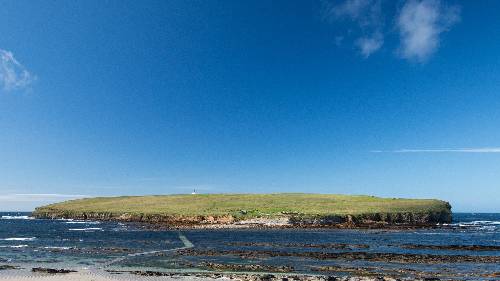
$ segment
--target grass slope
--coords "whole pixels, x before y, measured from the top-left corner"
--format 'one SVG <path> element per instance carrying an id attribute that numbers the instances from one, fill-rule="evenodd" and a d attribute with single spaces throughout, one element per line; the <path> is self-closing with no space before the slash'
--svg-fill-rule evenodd
<path id="1" fill-rule="evenodd" d="M 384 198 L 369 196 L 356 196 L 348 195 L 284 193 L 280 194 L 210 194 L 186 195 L 136 196 L 110 197 L 90 198 L 68 201 L 37 208 L 36 213 L 64 213 L 68 214 L 89 213 L 108 213 L 116 215 L 123 214 L 190 216 L 210 215 L 214 216 L 229 215 L 236 217 L 279 216 L 285 213 L 290 213 L 306 215 L 354 215 L 380 213 L 414 213 L 449 212 L 449 204 L 444 201 L 432 199 L 406 199 Z"/>

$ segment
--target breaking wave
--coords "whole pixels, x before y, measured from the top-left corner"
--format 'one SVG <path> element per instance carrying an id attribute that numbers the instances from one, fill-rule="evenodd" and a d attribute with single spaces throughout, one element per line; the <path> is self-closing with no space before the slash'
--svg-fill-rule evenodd
<path id="1" fill-rule="evenodd" d="M 12 238 L 8 238 L 0 239 L 0 240 L 5 241 L 33 241 L 37 238 L 35 237 L 28 237 L 30 238 L 24 237 L 10 237 Z"/>
<path id="2" fill-rule="evenodd" d="M 9 220 L 19 220 L 34 219 L 34 217 L 27 216 L 25 215 L 21 216 L 17 216 L 3 215 L 0 219 Z"/>
<path id="3" fill-rule="evenodd" d="M 4 245 L 0 246 L 0 248 L 24 248 L 29 246 L 27 245 L 9 245 L 7 246 Z"/>
<path id="4" fill-rule="evenodd" d="M 69 229 L 69 231 L 98 231 L 103 229 L 101 228 L 71 228 L 73 229 Z"/>

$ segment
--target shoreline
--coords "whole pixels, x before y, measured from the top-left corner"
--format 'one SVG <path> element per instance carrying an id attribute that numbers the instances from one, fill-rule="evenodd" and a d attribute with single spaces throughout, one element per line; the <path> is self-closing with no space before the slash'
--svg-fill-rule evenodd
<path id="1" fill-rule="evenodd" d="M 294 272 L 256 271 L 199 270 L 163 270 L 136 268 L 104 269 L 92 267 L 88 268 L 60 268 L 38 267 L 33 264 L 29 266 L 25 265 L 17 268 L 0 270 L 0 280 L 19 281 L 35 280 L 40 281 L 110 281 L 155 280 L 200 281 L 205 280 L 212 281 L 216 280 L 225 281 L 229 280 L 246 281 L 396 281 L 400 280 L 411 281 L 468 280 L 473 277 L 483 280 L 489 280 L 500 277 L 500 272 L 493 272 L 478 274 L 472 274 L 450 275 L 446 273 L 417 272 L 411 271 L 412 275 L 407 275 L 404 270 L 397 272 L 387 272 L 383 270 L 375 272 L 361 268 L 351 267 L 319 268 L 318 273 L 298 273 Z"/>
<path id="2" fill-rule="evenodd" d="M 207 280 L 212 281 L 216 280 L 225 281 L 229 280 L 246 281 L 287 281 L 291 280 L 296 281 L 395 281 L 399 280 L 428 281 L 434 281 L 441 280 L 441 278 L 429 275 L 425 276 L 411 277 L 393 276 L 386 274 L 369 274 L 365 273 L 344 275 L 326 274 L 310 274 L 270 272 L 242 272 L 220 271 L 173 271 L 169 272 L 165 271 L 143 270 L 113 270 L 91 269 L 79 269 L 75 270 L 46 268 L 36 268 L 37 270 L 26 268 L 21 269 L 16 269 L 0 271 L 0 280 L 11 281 L 46 281 L 120 281 L 143 280 L 159 280 L 198 281 Z M 495 275 L 483 277 L 499 277 Z"/>
<path id="3" fill-rule="evenodd" d="M 0 259 L 0 280 L 14 276 L 10 281 L 38 280 L 85 281 L 101 281 L 88 274 L 97 272 L 107 280 L 203 280 L 280 281 L 318 281 L 341 280 L 351 281 L 400 280 L 469 280 L 473 278 L 488 280 L 500 277 L 498 251 L 500 247 L 498 243 L 459 243 L 434 234 L 448 234 L 447 225 L 436 225 L 431 227 L 445 230 L 413 231 L 408 226 L 404 227 L 366 230 L 350 229 L 329 232 L 329 228 L 286 228 L 294 231 L 244 231 L 250 228 L 239 228 L 251 238 L 240 238 L 240 231 L 224 233 L 226 228 L 213 232 L 195 231 L 189 232 L 173 231 L 166 235 L 146 228 L 161 228 L 162 224 L 152 225 L 145 223 L 103 223 L 101 229 L 129 233 L 131 242 L 136 241 L 149 245 L 144 238 L 161 243 L 150 248 L 135 247 L 121 243 L 98 246 L 94 242 L 113 235 L 99 231 L 81 234 L 91 240 L 89 244 L 74 246 L 67 244 L 65 249 L 47 249 L 54 241 L 35 244 L 26 250 L 16 248 L 11 250 L 14 256 L 6 254 L 4 259 Z M 43 221 L 21 220 L 20 225 L 28 224 L 34 226 L 47 225 L 49 230 L 55 227 L 71 237 L 75 233 L 69 231 L 73 223 L 88 223 L 80 221 Z M 34 253 L 43 248 L 47 254 L 30 260 L 11 258 L 23 252 Z M 214 235 L 215 243 L 206 243 L 207 236 Z M 107 256 L 102 258 L 89 258 L 97 252 Z M 477 234 L 490 233 L 490 228 L 471 233 Z M 145 236 L 140 236 L 138 232 L 127 232 L 145 229 Z M 282 239 L 273 239 L 275 234 L 281 237 L 281 233 L 288 234 Z M 46 263 L 54 254 L 59 259 Z M 39 279 L 45 276 L 52 276 L 56 279 Z M 54 274 L 42 273 L 51 268 Z M 385 241 L 380 244 L 374 240 L 379 238 Z M 17 266 L 21 269 L 12 270 L 12 266 Z M 254 225 L 252 229 L 263 229 Z M 31 272 L 33 268 L 39 268 L 35 272 Z M 124 228 L 116 229 L 117 224 Z M 73 259 L 65 260 L 66 255 Z M 11 235 L 3 237 L 21 237 Z M 465 235 L 467 239 L 473 236 Z"/>

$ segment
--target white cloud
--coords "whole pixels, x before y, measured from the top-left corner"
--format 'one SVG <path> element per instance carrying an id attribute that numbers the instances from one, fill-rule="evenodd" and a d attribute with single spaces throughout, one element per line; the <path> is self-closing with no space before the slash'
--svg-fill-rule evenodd
<path id="1" fill-rule="evenodd" d="M 50 201 L 65 200 L 82 198 L 91 197 L 87 195 L 83 195 L 63 194 L 8 194 L 6 195 L 0 195 L 0 202 L 37 202 Z"/>
<path id="2" fill-rule="evenodd" d="M 400 58 L 424 63 L 439 47 L 441 34 L 449 30 L 455 24 L 460 21 L 460 7 L 447 5 L 439 0 L 406 0 L 403 6 L 395 14 L 389 15 L 383 12 L 382 7 L 395 4 L 389 0 L 382 4 L 382 0 L 345 0 L 340 2 L 324 0 L 324 19 L 329 22 L 338 21 L 345 21 L 350 22 L 355 26 L 345 26 L 343 34 L 335 36 L 335 44 L 339 46 L 338 38 L 351 38 L 363 57 L 367 58 L 381 49 L 386 43 L 384 39 L 388 33 L 384 27 L 386 22 L 394 22 L 396 29 L 399 33 L 399 47 L 396 52 Z"/>
<path id="3" fill-rule="evenodd" d="M 358 47 L 362 55 L 366 58 L 381 48 L 384 42 L 384 36 L 381 30 L 383 25 L 383 19 L 381 9 L 381 0 L 347 0 L 338 5 L 333 4 L 330 2 L 326 2 L 326 18 L 329 20 L 349 20 L 355 23 L 361 31 L 361 34 L 365 34 L 355 40 L 355 46 Z"/>
<path id="4" fill-rule="evenodd" d="M 369 37 L 363 37 L 359 38 L 356 42 L 356 44 L 360 49 L 362 55 L 366 58 L 370 56 L 370 55 L 378 50 L 382 47 L 384 40 L 382 35 L 378 32 Z"/>
<path id="5" fill-rule="evenodd" d="M 338 5 L 330 4 L 328 7 L 328 12 L 327 16 L 333 17 L 336 19 L 349 19 L 356 22 L 359 26 L 364 27 L 377 27 L 381 22 L 382 17 L 381 10 L 381 4 L 380 0 L 347 0 L 342 3 Z"/>
<path id="6" fill-rule="evenodd" d="M 500 147 L 490 147 L 488 148 L 469 148 L 447 149 L 403 149 L 386 151 L 380 150 L 374 150 L 370 152 L 377 153 L 500 153 Z"/>
<path id="7" fill-rule="evenodd" d="M 2 87 L 4 91 L 21 90 L 28 88 L 37 78 L 27 70 L 22 64 L 17 61 L 12 52 L 6 50 L 0 49 L 0 87 Z"/>
<path id="8" fill-rule="evenodd" d="M 460 10 L 458 6 L 447 7 L 438 0 L 424 0 L 420 1 L 414 0 L 410 0 L 405 3 L 400 12 L 397 19 L 397 25 L 400 35 L 401 45 L 399 51 L 401 57 L 422 62 L 426 61 L 438 48 L 440 42 L 439 38 L 440 34 L 448 30 L 456 23 L 460 20 Z"/>

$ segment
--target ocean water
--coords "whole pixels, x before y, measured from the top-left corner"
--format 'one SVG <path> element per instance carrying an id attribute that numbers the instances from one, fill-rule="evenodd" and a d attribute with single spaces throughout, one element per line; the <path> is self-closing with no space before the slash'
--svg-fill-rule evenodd
<path id="1" fill-rule="evenodd" d="M 109 222 L 66 220 L 41 220 L 32 218 L 29 213 L 0 213 L 0 264 L 16 265 L 26 268 L 37 266 L 56 268 L 82 268 L 116 270 L 195 271 L 225 270 L 250 271 L 248 265 L 267 266 L 256 269 L 273 271 L 277 268 L 284 267 L 296 273 L 341 275 L 358 274 L 389 274 L 403 277 L 414 276 L 438 276 L 442 279 L 475 279 L 494 280 L 500 271 L 500 214 L 482 214 L 464 213 L 454 214 L 454 223 L 431 229 L 383 230 L 298 229 L 282 230 L 235 229 L 231 230 L 152 230 L 141 225 Z M 466 246 L 485 246 L 474 249 Z"/>

